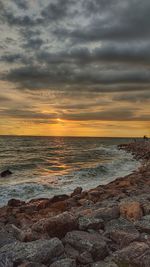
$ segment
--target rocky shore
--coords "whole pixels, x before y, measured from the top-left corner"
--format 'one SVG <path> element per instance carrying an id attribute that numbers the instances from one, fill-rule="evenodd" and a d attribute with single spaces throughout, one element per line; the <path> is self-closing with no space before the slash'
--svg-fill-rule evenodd
<path id="1" fill-rule="evenodd" d="M 11 267 L 15 266 L 24 267 L 77 267 L 150 267 L 150 141 L 141 141 L 118 146 L 120 149 L 124 149 L 129 152 L 133 153 L 134 157 L 140 160 L 141 164 L 140 168 L 129 175 L 125 177 L 121 177 L 106 185 L 101 185 L 88 191 L 83 191 L 80 187 L 76 188 L 71 195 L 62 195 L 56 196 L 50 199 L 40 199 L 32 200 L 27 203 L 21 200 L 11 199 L 6 206 L 0 209 L 0 267 Z"/>

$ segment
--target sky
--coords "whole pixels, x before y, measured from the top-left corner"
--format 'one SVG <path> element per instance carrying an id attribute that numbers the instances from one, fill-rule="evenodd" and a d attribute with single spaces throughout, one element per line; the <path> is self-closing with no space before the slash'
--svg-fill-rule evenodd
<path id="1" fill-rule="evenodd" d="M 0 135 L 35 135 L 58 136 L 137 136 L 150 135 L 150 0 L 144 0 L 36 0 L 0 0 L 0 130 Z"/>

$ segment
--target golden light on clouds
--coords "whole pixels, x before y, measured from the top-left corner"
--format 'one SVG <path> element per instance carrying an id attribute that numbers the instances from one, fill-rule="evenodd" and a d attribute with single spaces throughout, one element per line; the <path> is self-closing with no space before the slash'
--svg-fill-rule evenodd
<path id="1" fill-rule="evenodd" d="M 9 0 L 0 2 L 1 15 L 0 22 L 1 26 L 0 47 L 0 134 L 33 135 L 76 136 L 137 136 L 150 135 L 150 52 L 150 37 L 149 32 L 150 16 L 147 16 L 147 12 L 150 8 L 150 1 L 144 0 L 140 2 L 125 0 L 124 5 L 120 0 L 112 1 L 99 1 L 95 0 L 81 1 L 66 1 L 56 0 L 30 1 Z"/>

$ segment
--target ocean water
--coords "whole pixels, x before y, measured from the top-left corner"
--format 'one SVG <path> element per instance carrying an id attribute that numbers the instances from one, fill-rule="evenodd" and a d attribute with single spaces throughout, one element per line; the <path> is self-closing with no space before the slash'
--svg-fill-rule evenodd
<path id="1" fill-rule="evenodd" d="M 14 173 L 10 176 L 4 178 L 0 177 L 0 206 L 5 205 L 10 198 L 19 198 L 25 200 L 29 200 L 33 198 L 46 197 L 51 197 L 58 194 L 70 193 L 73 190 L 78 186 L 82 186 L 85 189 L 93 188 L 101 184 L 106 184 L 118 177 L 124 176 L 130 173 L 138 167 L 139 163 L 128 153 L 117 148 L 118 144 L 130 142 L 132 139 L 116 138 L 109 138 L 55 137 L 31 137 L 1 136 L 0 139 L 0 172 L 8 168 Z"/>

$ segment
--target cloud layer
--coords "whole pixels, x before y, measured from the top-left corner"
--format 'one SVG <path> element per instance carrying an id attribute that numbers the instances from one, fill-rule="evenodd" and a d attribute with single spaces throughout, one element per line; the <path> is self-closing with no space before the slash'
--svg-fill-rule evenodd
<path id="1" fill-rule="evenodd" d="M 117 0 L 78 0 L 45 0 L 41 1 L 17 0 L 8 0 L 0 2 L 0 28 L 2 33 L 0 43 L 0 68 L 1 92 L 0 101 L 2 105 L 0 111 L 0 116 L 17 119 L 36 119 L 45 122 L 55 122 L 58 117 L 70 121 L 136 121 L 149 121 L 150 81 L 150 0 L 127 0 L 123 1 Z M 24 107 L 24 101 L 28 101 L 28 107 Z M 19 109 L 22 104 L 25 109 Z"/>

